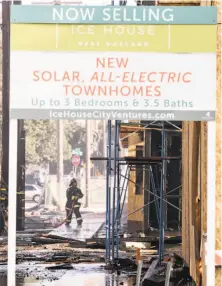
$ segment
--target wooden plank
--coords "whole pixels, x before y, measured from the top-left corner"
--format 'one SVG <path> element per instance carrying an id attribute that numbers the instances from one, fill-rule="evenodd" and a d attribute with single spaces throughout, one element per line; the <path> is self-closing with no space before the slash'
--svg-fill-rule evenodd
<path id="1" fill-rule="evenodd" d="M 143 281 L 150 278 L 154 273 L 155 270 L 158 264 L 159 260 L 157 258 L 155 261 L 154 259 L 150 266 L 148 270 L 143 279 Z"/>
<path id="2" fill-rule="evenodd" d="M 220 277 L 222 277 L 221 272 L 221 267 L 217 267 L 219 268 L 216 268 L 216 275 L 215 286 L 221 286 L 221 284 L 222 278 Z"/>
<path id="3" fill-rule="evenodd" d="M 173 264 L 172 261 L 169 261 L 167 264 L 167 269 L 166 273 L 165 286 L 170 286 L 170 281 L 172 269 Z"/>
<path id="4" fill-rule="evenodd" d="M 207 232 L 207 155 L 207 123 L 203 122 L 202 121 L 201 126 L 200 149 L 201 164 L 200 168 L 201 170 L 200 173 L 201 193 L 201 247 L 201 256 L 202 258 L 201 263 L 202 283 L 203 286 L 206 286 L 206 275 L 205 254 L 205 244 L 206 240 L 205 235 Z"/>
<path id="5" fill-rule="evenodd" d="M 201 182 L 201 121 L 199 124 L 199 142 L 198 159 L 198 163 L 197 182 L 197 201 L 198 205 L 197 205 L 198 231 L 198 247 L 196 250 L 196 256 L 198 257 L 197 260 L 197 270 L 199 274 L 199 275 L 201 279 L 202 271 L 202 255 L 201 251 L 202 247 L 201 224 L 202 223 L 201 218 L 201 205 L 202 207 L 201 201 L 202 197 Z"/>
<path id="6" fill-rule="evenodd" d="M 221 166 L 222 157 L 221 156 L 222 154 L 221 150 L 222 142 L 221 138 L 222 134 L 222 123 L 221 125 L 222 117 L 222 104 L 221 106 L 222 90 L 221 86 L 222 84 L 222 80 L 221 63 L 222 57 L 221 59 L 222 41 L 221 37 L 222 35 L 222 29 L 221 25 L 218 25 L 218 29 L 217 58 L 218 63 L 217 70 L 217 99 L 216 128 L 216 164 L 217 168 L 216 169 L 216 249 L 221 251 L 222 247 L 222 235 L 221 230 L 222 226 L 221 221 L 222 223 L 222 215 L 221 211 L 222 205 L 222 198 L 221 179 L 222 175 Z M 217 6 L 218 6 L 222 7 L 222 5 L 221 1 L 216 1 Z M 222 12 L 222 8 L 219 8 L 218 13 L 221 17 Z"/>
<path id="7" fill-rule="evenodd" d="M 189 154 L 188 156 L 189 150 L 188 146 L 189 142 L 189 127 L 188 122 L 183 122 L 182 129 L 183 130 L 182 135 L 182 253 L 185 260 L 189 265 L 189 228 L 188 221 L 189 223 L 188 217 L 189 219 L 188 204 L 188 181 L 189 175 L 188 171 L 189 171 L 188 165 L 189 159 Z"/>
<path id="8" fill-rule="evenodd" d="M 211 6 L 212 2 L 211 0 L 202 0 L 200 4 L 202 6 Z"/>
<path id="9" fill-rule="evenodd" d="M 201 139 L 200 137 L 201 145 L 200 155 L 201 157 L 201 171 L 200 175 L 201 187 L 201 231 L 203 235 L 207 232 L 207 155 L 207 123 L 203 122 L 201 124 Z"/>
<path id="10" fill-rule="evenodd" d="M 200 146 L 200 152 L 201 164 L 200 168 L 201 170 L 200 174 L 201 192 L 201 245 L 200 254 L 202 259 L 201 260 L 200 271 L 202 275 L 202 286 L 206 286 L 207 279 L 206 281 L 206 275 L 205 252 L 206 238 L 205 234 L 207 233 L 207 123 L 205 122 L 201 122 Z M 201 6 L 209 6 L 211 5 L 211 1 L 207 0 L 208 1 L 203 1 L 201 2 Z"/>
<path id="11" fill-rule="evenodd" d="M 158 0 L 158 4 L 161 5 L 161 4 L 170 5 L 178 4 L 183 5 L 198 5 L 200 4 L 200 0 Z"/>
<path id="12" fill-rule="evenodd" d="M 200 159 L 199 161 L 200 155 L 200 122 L 194 122 L 194 127 L 195 125 L 193 137 L 194 135 L 194 140 L 193 145 L 194 145 L 192 157 L 193 161 L 193 165 L 195 166 L 195 169 L 193 169 L 193 191 L 192 189 L 194 199 L 193 204 L 194 211 L 193 214 L 194 233 L 195 239 L 195 251 L 196 273 L 196 282 L 198 286 L 200 283 L 200 261 L 201 229 L 201 205 L 199 199 L 199 194 L 198 177 L 199 173 L 198 171 L 200 164 Z"/>
<path id="13" fill-rule="evenodd" d="M 190 189 L 189 192 L 191 196 L 192 208 L 191 206 L 192 212 L 190 212 L 191 219 L 189 220 L 193 222 L 190 224 L 191 229 L 191 250 L 190 248 L 191 254 L 190 259 L 191 259 L 190 263 L 192 266 L 192 276 L 195 280 L 196 284 L 199 285 L 200 281 L 200 271 L 199 267 L 200 257 L 200 227 L 201 223 L 200 216 L 200 203 L 198 199 L 198 166 L 199 156 L 200 122 L 192 122 L 190 130 L 190 143 L 191 145 L 189 151 L 190 152 L 189 156 L 189 160 L 191 168 L 189 170 L 189 185 Z"/>
<path id="14" fill-rule="evenodd" d="M 189 262 L 190 270 L 190 274 L 196 282 L 196 273 L 195 268 L 196 270 L 195 259 L 195 250 L 194 243 L 195 245 L 194 235 L 193 216 L 193 206 L 192 202 L 193 202 L 192 183 L 192 168 L 193 168 L 191 156 L 193 147 L 193 137 L 192 139 L 193 131 L 193 122 L 189 122 L 189 160 L 188 164 L 189 168 L 189 176 L 188 180 L 189 188 L 188 192 L 189 216 L 189 222 L 190 236 L 189 234 L 190 242 L 190 264 Z"/>
<path id="15" fill-rule="evenodd" d="M 188 161 L 189 171 L 188 169 L 189 177 L 188 179 L 189 183 L 189 192 L 188 190 L 189 196 L 188 200 L 189 208 L 189 226 L 190 232 L 189 236 L 190 240 L 190 267 L 191 275 L 199 286 L 200 276 L 199 264 L 200 260 L 200 227 L 201 223 L 200 218 L 200 202 L 198 198 L 199 197 L 198 184 L 198 170 L 199 152 L 200 122 L 189 122 L 189 148 Z"/>
<path id="16" fill-rule="evenodd" d="M 162 132 L 162 128 L 149 127 L 137 126 L 131 126 L 127 125 L 129 126 L 123 124 L 120 128 L 120 132 L 124 132 L 128 131 L 133 133 L 134 132 L 140 132 L 146 130 L 154 130 Z M 183 131 L 179 130 L 165 129 L 165 131 L 172 132 L 180 133 Z"/>
<path id="17" fill-rule="evenodd" d="M 192 224 L 195 225 L 196 221 L 196 217 L 195 215 L 196 213 L 198 193 L 198 178 L 197 180 L 198 174 L 198 167 L 199 147 L 199 142 L 200 130 L 200 126 L 199 122 L 192 122 L 192 130 L 191 128 L 192 135 L 191 133 L 192 147 L 190 157 L 192 168 L 190 171 L 191 175 L 192 201 Z"/>

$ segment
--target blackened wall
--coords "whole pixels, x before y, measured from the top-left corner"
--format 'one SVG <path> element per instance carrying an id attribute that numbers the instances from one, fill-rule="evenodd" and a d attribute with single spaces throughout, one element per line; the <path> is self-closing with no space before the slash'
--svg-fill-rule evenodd
<path id="1" fill-rule="evenodd" d="M 181 160 L 168 160 L 166 163 L 166 184 L 164 198 L 169 202 L 179 208 L 181 208 L 181 176 L 182 178 Z M 168 124 L 164 128 L 168 130 L 172 129 L 172 131 L 165 131 L 165 156 L 170 157 L 178 156 L 181 157 L 181 147 L 182 141 L 181 132 L 175 132 L 176 128 Z M 145 137 L 145 156 L 150 157 L 150 156 L 161 157 L 162 137 L 161 130 L 147 130 Z M 165 228 L 170 229 L 177 230 L 181 228 L 181 214 L 178 210 L 167 204 L 165 204 Z M 161 164 L 152 165 L 152 173 L 146 171 L 145 178 L 145 187 L 152 192 L 154 192 L 154 189 L 151 183 L 151 177 L 152 175 L 155 183 L 155 187 L 157 195 L 160 195 L 161 176 Z M 144 211 L 144 232 L 147 233 L 149 232 L 150 228 L 158 229 L 158 224 L 156 208 L 155 203 L 152 203 L 146 207 Z M 154 196 L 148 192 L 144 195 L 144 205 L 154 200 Z M 156 128 L 161 128 L 161 127 L 157 125 Z M 180 125 L 180 123 L 173 123 Z"/>

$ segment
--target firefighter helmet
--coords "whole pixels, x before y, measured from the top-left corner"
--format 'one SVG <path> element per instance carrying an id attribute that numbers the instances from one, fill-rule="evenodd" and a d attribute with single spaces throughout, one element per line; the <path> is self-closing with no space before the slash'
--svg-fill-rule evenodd
<path id="1" fill-rule="evenodd" d="M 77 182 L 75 178 L 73 178 L 70 182 L 69 186 L 71 186 L 75 184 L 76 186 L 77 184 Z"/>

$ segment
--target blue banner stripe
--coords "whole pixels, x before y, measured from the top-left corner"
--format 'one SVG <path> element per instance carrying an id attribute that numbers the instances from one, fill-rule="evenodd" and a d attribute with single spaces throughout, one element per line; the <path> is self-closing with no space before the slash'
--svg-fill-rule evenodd
<path id="1" fill-rule="evenodd" d="M 185 25 L 189 24 L 206 25 L 212 25 L 217 24 L 217 7 L 207 6 L 187 6 L 183 7 L 181 6 L 177 7 L 173 6 L 142 6 L 138 7 L 128 6 L 124 7 L 110 6 L 66 6 L 54 5 L 50 6 L 38 5 L 12 5 L 11 10 L 11 23 L 42 23 L 49 24 L 47 23 L 81 24 L 132 24 L 173 25 Z"/>

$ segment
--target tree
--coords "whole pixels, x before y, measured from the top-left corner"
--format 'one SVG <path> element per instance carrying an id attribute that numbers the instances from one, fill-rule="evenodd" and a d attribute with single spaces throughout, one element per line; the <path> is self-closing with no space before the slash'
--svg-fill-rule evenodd
<path id="1" fill-rule="evenodd" d="M 72 150 L 78 148 L 82 151 L 81 160 L 85 161 L 86 159 L 86 153 L 85 134 L 85 128 L 79 126 L 79 127 L 74 130 L 73 132 L 69 132 L 67 135 L 68 144 L 69 144 Z"/>
<path id="2" fill-rule="evenodd" d="M 26 164 L 46 164 L 50 162 L 55 162 L 57 158 L 56 159 L 57 154 L 56 133 L 56 122 L 52 120 L 31 120 L 25 121 L 26 137 Z M 70 121 L 66 120 L 64 123 L 64 160 L 71 158 L 72 151 L 72 147 L 70 143 L 70 139 L 73 133 L 75 133 L 80 127 L 77 121 L 70 120 Z"/>
<path id="3" fill-rule="evenodd" d="M 26 162 L 29 164 L 34 164 L 47 163 L 55 160 L 56 156 L 56 129 L 55 122 L 48 120 L 31 120 L 25 121 L 26 137 Z"/>

